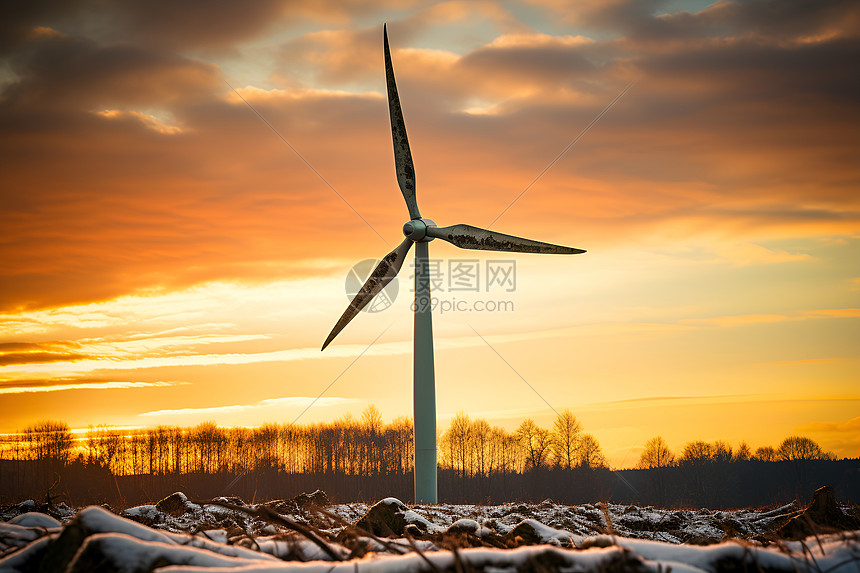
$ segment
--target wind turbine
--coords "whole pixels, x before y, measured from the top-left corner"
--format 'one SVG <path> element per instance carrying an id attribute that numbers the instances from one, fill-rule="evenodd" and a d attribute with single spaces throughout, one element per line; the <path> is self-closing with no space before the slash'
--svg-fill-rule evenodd
<path id="1" fill-rule="evenodd" d="M 416 178 L 391 60 L 386 27 L 384 25 L 384 59 L 397 180 L 408 209 L 410 220 L 404 224 L 402 231 L 405 238 L 403 242 L 381 260 L 344 312 L 326 339 L 321 350 L 325 349 L 356 315 L 396 277 L 411 246 L 415 245 L 414 356 L 414 498 L 416 503 L 437 503 L 437 469 L 435 383 L 429 268 L 428 242 L 438 238 L 464 249 L 549 254 L 580 254 L 585 250 L 535 241 L 463 224 L 439 227 L 432 221 L 421 216 L 416 199 Z"/>

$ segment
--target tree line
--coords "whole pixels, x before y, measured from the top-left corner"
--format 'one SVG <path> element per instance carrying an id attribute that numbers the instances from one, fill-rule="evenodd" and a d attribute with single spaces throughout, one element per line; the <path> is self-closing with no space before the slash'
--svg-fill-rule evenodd
<path id="1" fill-rule="evenodd" d="M 820 478 L 809 468 L 815 468 L 814 462 L 835 461 L 835 454 L 825 451 L 812 439 L 802 436 L 788 436 L 777 447 L 763 446 L 753 451 L 746 442 L 741 442 L 736 449 L 724 441 L 707 442 L 699 440 L 687 442 L 676 456 L 661 435 L 647 441 L 638 461 L 637 468 L 648 471 L 644 486 L 658 504 L 664 504 L 681 494 L 688 498 L 705 501 L 725 499 L 732 489 L 754 489 L 760 486 L 755 482 L 783 483 L 784 491 L 794 491 L 796 497 L 804 497 Z M 778 467 L 780 472 L 777 476 L 773 474 L 773 467 Z"/>
<path id="2" fill-rule="evenodd" d="M 326 489 L 332 498 L 345 501 L 394 495 L 406 500 L 411 499 L 414 443 L 412 421 L 402 416 L 386 424 L 376 406 L 367 407 L 358 418 L 348 414 L 332 422 L 300 425 L 266 424 L 256 428 L 222 428 L 209 421 L 192 427 L 166 426 L 129 430 L 106 426 L 91 427 L 83 434 L 74 434 L 64 422 L 44 421 L 0 438 L 0 500 L 8 502 L 41 495 L 53 488 L 78 498 L 77 503 L 144 503 L 180 489 L 202 498 L 229 495 L 257 498 L 289 497 L 305 490 Z M 808 463 L 833 461 L 833 456 L 807 437 L 791 436 L 776 447 L 764 446 L 753 451 L 743 442 L 736 449 L 724 442 L 689 441 L 677 454 L 658 436 L 647 442 L 635 470 L 610 470 L 596 437 L 586 432 L 571 410 L 559 412 L 551 428 L 543 428 L 529 417 L 514 432 L 459 412 L 438 437 L 440 498 L 453 502 L 539 501 L 547 497 L 572 504 L 603 499 L 664 505 L 707 504 L 714 506 L 741 503 L 739 488 L 758 492 L 750 498 L 769 504 L 775 496 L 801 495 L 836 465 L 813 473 Z"/>
<path id="3" fill-rule="evenodd" d="M 332 422 L 301 425 L 266 424 L 256 428 L 222 428 L 210 421 L 188 428 L 169 426 L 127 430 L 103 426 L 90 427 L 85 435 L 76 437 L 67 424 L 57 421 L 40 421 L 19 432 L 3 436 L 0 442 L 0 459 L 37 462 L 52 470 L 69 463 L 103 467 L 116 476 L 230 472 L 237 473 L 263 469 L 274 469 L 288 474 L 401 475 L 411 472 L 413 467 L 414 433 L 411 419 L 400 417 L 386 424 L 377 408 L 371 404 L 357 418 L 348 414 Z M 463 477 L 484 476 L 501 473 L 522 473 L 532 469 L 550 467 L 602 467 L 606 462 L 595 437 L 582 431 L 580 423 L 568 409 L 557 416 L 553 429 L 542 428 L 529 417 L 513 432 L 460 412 L 439 436 L 439 466 Z"/>
<path id="4" fill-rule="evenodd" d="M 783 440 L 778 447 L 766 446 L 759 447 L 753 452 L 747 442 L 741 442 L 736 450 L 726 442 L 718 440 L 711 443 L 699 440 L 686 443 L 682 450 L 677 456 L 671 450 L 661 435 L 648 440 L 637 464 L 637 468 L 648 469 L 667 467 L 675 465 L 701 465 L 712 463 L 755 461 L 771 462 L 776 461 L 829 460 L 837 459 L 833 453 L 824 451 L 818 443 L 808 437 L 800 436 L 790 436 Z"/>

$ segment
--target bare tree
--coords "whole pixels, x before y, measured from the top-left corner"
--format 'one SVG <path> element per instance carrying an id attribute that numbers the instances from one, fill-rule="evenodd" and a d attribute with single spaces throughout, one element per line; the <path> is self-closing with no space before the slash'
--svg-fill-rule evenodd
<path id="1" fill-rule="evenodd" d="M 666 468 L 674 464 L 675 458 L 662 436 L 656 436 L 647 442 L 638 462 L 637 467 L 650 470 L 647 475 L 654 492 L 659 503 L 664 503 L 666 496 Z"/>
<path id="2" fill-rule="evenodd" d="M 748 461 L 752 459 L 752 453 L 749 445 L 743 440 L 738 446 L 737 450 L 735 450 L 733 460 L 737 462 L 744 461 Z"/>
<path id="3" fill-rule="evenodd" d="M 386 442 L 391 449 L 389 466 L 392 473 L 403 475 L 412 470 L 414 443 L 414 430 L 412 420 L 402 416 L 394 419 L 386 429 L 387 437 Z"/>
<path id="4" fill-rule="evenodd" d="M 710 443 L 699 440 L 686 443 L 678 462 L 684 468 L 684 472 L 687 476 L 687 484 L 693 496 L 703 499 L 710 491 L 709 487 L 711 475 L 714 449 Z"/>
<path id="5" fill-rule="evenodd" d="M 588 467 L 593 468 L 606 467 L 607 463 L 597 439 L 591 434 L 587 433 L 581 436 L 579 452 L 579 465 L 582 467 Z"/>
<path id="6" fill-rule="evenodd" d="M 381 414 L 379 410 L 375 405 L 371 404 L 365 408 L 361 416 L 361 421 L 362 441 L 364 452 L 363 458 L 365 463 L 364 475 L 378 475 L 381 471 L 381 437 L 383 426 L 383 422 Z"/>
<path id="7" fill-rule="evenodd" d="M 555 457 L 555 463 L 562 468 L 569 469 L 576 465 L 580 443 L 581 424 L 569 409 L 566 409 L 557 416 L 554 424 L 552 436 L 553 440 L 552 444 Z"/>
<path id="8" fill-rule="evenodd" d="M 501 427 L 495 426 L 491 429 L 489 440 L 488 453 L 490 461 L 489 464 L 492 472 L 507 474 L 513 472 L 518 465 L 518 460 L 520 449 L 516 437 L 511 435 Z"/>
<path id="9" fill-rule="evenodd" d="M 681 463 L 700 466 L 712 461 L 712 447 L 710 443 L 699 441 L 688 442 L 684 447 L 682 454 L 679 460 Z"/>
<path id="10" fill-rule="evenodd" d="M 516 432 L 517 439 L 525 452 L 526 460 L 526 469 L 536 469 L 544 466 L 552 444 L 552 438 L 551 433 L 547 430 L 538 426 L 532 418 L 528 418 L 521 423 Z"/>
<path id="11" fill-rule="evenodd" d="M 715 462 L 722 462 L 724 463 L 732 461 L 733 455 L 733 451 L 731 445 L 723 441 L 718 440 L 713 443 L 711 449 L 711 459 Z"/>
<path id="12" fill-rule="evenodd" d="M 456 414 L 447 428 L 442 435 L 441 439 L 443 446 L 443 451 L 447 453 L 449 466 L 456 471 L 462 478 L 468 475 L 468 466 L 471 460 L 471 429 L 472 423 L 469 417 L 465 412 L 461 411 Z"/>
<path id="13" fill-rule="evenodd" d="M 764 461 L 769 462 L 776 461 L 777 457 L 776 451 L 773 447 L 769 446 L 763 446 L 756 449 L 753 459 L 760 461 Z"/>
<path id="14" fill-rule="evenodd" d="M 253 430 L 251 437 L 251 441 L 253 445 L 254 459 L 257 468 L 276 469 L 280 466 L 281 454 L 279 450 L 279 444 L 280 428 L 275 424 L 265 424 Z"/>
<path id="15" fill-rule="evenodd" d="M 366 430 L 367 430 L 374 434 L 380 433 L 383 425 L 383 421 L 381 413 L 377 407 L 373 404 L 369 404 L 361 414 L 361 420 Z"/>
<path id="16" fill-rule="evenodd" d="M 482 477 L 489 475 L 491 466 L 490 459 L 490 442 L 492 434 L 492 429 L 488 422 L 484 419 L 477 419 L 472 422 L 470 430 L 472 447 L 473 462 L 472 466 L 473 470 L 472 475 L 478 475 Z"/>
<path id="17" fill-rule="evenodd" d="M 792 436 L 785 439 L 776 450 L 777 457 L 782 460 L 791 461 L 826 459 L 829 457 L 822 449 L 819 444 L 809 438 L 801 436 Z"/>
<path id="18" fill-rule="evenodd" d="M 188 470 L 204 473 L 215 473 L 220 470 L 225 457 L 227 441 L 225 432 L 212 421 L 207 421 L 199 424 L 190 432 L 190 442 L 194 449 L 188 453 L 194 461 L 193 466 Z"/>
<path id="19" fill-rule="evenodd" d="M 125 446 L 122 434 L 117 430 L 105 425 L 94 426 L 90 426 L 88 430 L 86 442 L 88 451 L 88 457 L 90 462 L 109 469 L 114 473 L 120 473 L 116 465 L 123 465 L 120 459 L 124 453 Z"/>
<path id="20" fill-rule="evenodd" d="M 657 436 L 647 441 L 645 447 L 640 457 L 637 467 L 644 469 L 648 469 L 661 468 L 671 466 L 674 462 L 675 457 L 669 448 L 665 440 L 661 436 Z"/>
<path id="21" fill-rule="evenodd" d="M 66 422 L 44 420 L 25 428 L 24 432 L 36 460 L 64 464 L 68 461 L 72 444 L 71 430 Z"/>

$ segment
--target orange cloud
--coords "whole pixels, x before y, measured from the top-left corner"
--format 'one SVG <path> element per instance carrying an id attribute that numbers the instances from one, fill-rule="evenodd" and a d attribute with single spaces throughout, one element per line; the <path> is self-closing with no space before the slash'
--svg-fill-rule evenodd
<path id="1" fill-rule="evenodd" d="M 148 128 L 158 133 L 165 135 L 174 135 L 182 132 L 182 129 L 178 126 L 167 124 L 152 115 L 140 112 L 132 111 L 110 110 L 103 110 L 96 113 L 102 117 L 111 120 L 117 120 L 130 119 L 138 121 Z"/>
<path id="2" fill-rule="evenodd" d="M 798 433 L 812 436 L 819 441 L 825 450 L 843 452 L 846 457 L 856 457 L 860 449 L 860 417 L 855 417 L 843 422 L 814 422 L 798 426 L 796 429 Z"/>
<path id="3" fill-rule="evenodd" d="M 138 415 L 142 417 L 159 418 L 180 416 L 184 418 L 189 415 L 196 416 L 210 416 L 218 414 L 227 414 L 244 413 L 255 410 L 254 415 L 259 415 L 267 410 L 272 410 L 278 408 L 305 408 L 311 405 L 320 407 L 337 406 L 357 402 L 357 400 L 337 397 L 321 397 L 317 398 L 296 396 L 296 397 L 265 399 L 252 404 L 238 404 L 205 408 L 168 409 L 144 412 Z"/>
<path id="4" fill-rule="evenodd" d="M 786 322 L 825 318 L 853 318 L 860 317 L 860 309 L 849 308 L 845 309 L 835 309 L 811 310 L 793 313 L 789 315 L 770 314 L 723 316 L 704 318 L 687 319 L 681 320 L 682 324 L 701 325 L 724 327 L 746 326 L 747 325 Z"/>
<path id="5" fill-rule="evenodd" d="M 161 388 L 187 383 L 175 382 L 112 381 L 80 378 L 72 379 L 32 380 L 19 380 L 12 383 L 0 382 L 0 394 L 27 394 L 76 390 L 110 390 L 140 388 Z"/>
<path id="6" fill-rule="evenodd" d="M 839 318 L 856 318 L 860 317 L 860 309 L 856 308 L 846 308 L 842 309 L 828 309 L 808 311 L 808 315 L 817 316 Z"/>
<path id="7" fill-rule="evenodd" d="M 798 431 L 803 431 L 827 433 L 851 434 L 860 437 L 860 415 L 844 422 L 815 422 L 798 427 Z"/>

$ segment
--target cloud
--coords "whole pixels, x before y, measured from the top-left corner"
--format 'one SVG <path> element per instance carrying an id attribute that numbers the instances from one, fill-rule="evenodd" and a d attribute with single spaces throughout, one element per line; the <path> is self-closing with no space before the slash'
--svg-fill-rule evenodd
<path id="1" fill-rule="evenodd" d="M 28 364 L 25 372 L 47 374 L 54 372 L 63 375 L 74 372 L 83 373 L 103 370 L 122 371 L 169 367 L 177 367 L 254 364 L 269 362 L 286 362 L 303 360 L 354 357 L 361 353 L 367 348 L 367 344 L 342 344 L 324 354 L 316 347 L 295 348 L 266 352 L 249 352 L 245 353 L 231 352 L 215 354 L 195 353 L 186 351 L 175 355 L 130 356 L 124 359 L 105 360 L 97 359 L 86 359 L 70 362 L 47 364 Z M 371 356 L 381 356 L 411 353 L 411 342 L 393 342 L 375 345 L 367 354 Z M 443 342 L 439 347 L 446 347 Z"/>
<path id="2" fill-rule="evenodd" d="M 798 431 L 803 432 L 828 433 L 839 434 L 850 434 L 854 436 L 860 435 L 860 416 L 859 416 L 843 422 L 814 422 L 797 427 Z"/>
<path id="3" fill-rule="evenodd" d="M 276 0 L 249 0 L 240 6 L 228 0 L 190 0 L 179 4 L 161 0 L 150 1 L 136 0 L 120 3 L 105 3 L 94 0 L 72 0 L 61 2 L 50 1 L 18 5 L 4 14 L 1 48 L 8 48 L 26 37 L 34 26 L 53 26 L 73 34 L 87 34 L 106 42 L 123 42 L 154 46 L 166 51 L 194 50 L 221 53 L 234 51 L 237 45 L 268 33 L 289 32 L 320 22 L 348 25 L 352 18 L 380 19 L 374 15 L 395 7 L 403 9 L 402 2 L 341 2 L 330 0 L 303 2 Z"/>
<path id="4" fill-rule="evenodd" d="M 5 342 L 0 344 L 0 352 L 4 353 L 14 351 L 24 351 L 37 350 L 43 348 L 43 345 L 35 343 L 19 342 Z"/>
<path id="5" fill-rule="evenodd" d="M 750 315 L 724 316 L 701 318 L 682 319 L 682 323 L 703 326 L 714 326 L 724 328 L 761 324 L 775 323 L 798 320 L 803 320 L 802 316 L 794 316 L 771 314 L 754 314 Z"/>
<path id="6" fill-rule="evenodd" d="M 843 308 L 841 309 L 825 309 L 808 311 L 807 314 L 816 317 L 841 318 L 860 318 L 860 309 L 856 308 Z"/>
<path id="7" fill-rule="evenodd" d="M 112 381 L 100 379 L 74 378 L 66 379 L 30 380 L 16 380 L 9 382 L 0 381 L 0 394 L 25 394 L 79 390 L 100 390 L 146 388 L 153 387 L 160 388 L 187 384 L 186 382 L 166 381 L 156 381 L 152 382 L 140 381 Z"/>
<path id="8" fill-rule="evenodd" d="M 591 403 L 581 406 L 582 410 L 602 409 L 609 407 L 618 407 L 649 408 L 661 406 L 669 406 L 678 407 L 698 405 L 729 404 L 740 402 L 754 402 L 772 400 L 770 396 L 747 394 L 738 394 L 734 395 L 713 395 L 691 396 L 649 396 L 638 398 Z"/>
<path id="9" fill-rule="evenodd" d="M 611 31 L 624 37 L 642 41 L 664 42 L 677 38 L 682 39 L 745 36 L 790 39 L 803 39 L 834 34 L 856 34 L 856 26 L 851 25 L 860 19 L 860 12 L 855 4 L 847 0 L 827 0 L 815 3 L 773 0 L 715 2 L 700 10 L 693 12 L 682 9 L 669 13 L 663 8 L 669 3 L 664 0 L 623 0 L 578 2 L 572 10 L 566 1 L 544 0 L 540 2 L 555 10 L 567 20 L 583 26 Z"/>
<path id="10" fill-rule="evenodd" d="M 166 409 L 146 412 L 139 414 L 140 417 L 157 417 L 178 416 L 184 418 L 190 416 L 212 416 L 228 414 L 246 413 L 250 411 L 259 412 L 288 408 L 292 409 L 305 408 L 310 406 L 319 407 L 326 407 L 339 406 L 358 402 L 358 399 L 335 397 L 322 397 L 316 398 L 295 396 L 283 398 L 266 399 L 250 404 L 240 404 L 203 408 Z"/>
<path id="11" fill-rule="evenodd" d="M 855 318 L 860 317 L 860 309 L 850 308 L 842 309 L 826 309 L 801 311 L 788 314 L 753 314 L 729 316 L 718 316 L 702 318 L 690 318 L 680 320 L 682 324 L 702 326 L 713 326 L 725 328 L 761 324 L 801 321 L 828 318 Z"/>
<path id="12" fill-rule="evenodd" d="M 813 257 L 805 253 L 790 253 L 784 250 L 769 248 L 762 245 L 750 243 L 721 244 L 716 250 L 716 260 L 736 266 L 742 266 L 813 261 Z"/>
<path id="13" fill-rule="evenodd" d="M 55 362 L 72 362 L 89 358 L 89 356 L 75 353 L 28 352 L 24 353 L 7 353 L 0 355 L 0 366 L 19 364 L 26 364 Z"/>
<path id="14" fill-rule="evenodd" d="M 0 367 L 13 365 L 34 364 L 56 362 L 72 362 L 94 357 L 71 349 L 79 350 L 81 346 L 78 342 L 68 341 L 55 341 L 40 343 L 18 342 L 0 343 Z M 4 323 L 0 317 L 0 324 Z"/>
<path id="15" fill-rule="evenodd" d="M 35 111 L 52 112 L 43 121 L 55 122 L 61 118 L 55 113 L 60 110 L 79 111 L 88 107 L 142 106 L 151 107 L 178 104 L 187 105 L 207 98 L 214 88 L 220 87 L 217 67 L 211 64 L 175 54 L 152 51 L 145 47 L 131 44 L 102 44 L 87 38 L 56 34 L 37 34 L 21 45 L 19 50 L 9 58 L 10 68 L 19 80 L 8 87 L 3 95 L 3 107 L 25 115 L 21 119 L 32 125 L 39 120 Z M 62 91 L 64 97 L 57 97 L 58 89 Z"/>
<path id="16" fill-rule="evenodd" d="M 847 457 L 856 457 L 860 447 L 860 417 L 855 417 L 842 422 L 814 422 L 797 426 L 795 429 L 798 434 L 811 436 L 822 445 L 823 449 L 844 452 Z"/>
<path id="17" fill-rule="evenodd" d="M 567 36 L 550 38 L 543 34 L 524 35 L 520 33 L 514 37 L 501 36 L 488 45 L 465 55 L 458 64 L 463 78 L 470 76 L 477 79 L 469 83 L 470 88 L 483 89 L 487 95 L 546 95 L 546 91 L 585 85 L 599 75 L 599 64 L 589 59 L 589 53 L 582 48 L 590 46 L 591 42 L 584 38 Z M 524 92 L 524 88 L 530 89 L 532 93 Z"/>
<path id="18" fill-rule="evenodd" d="M 178 126 L 166 124 L 152 115 L 144 113 L 132 111 L 112 110 L 103 110 L 96 113 L 100 116 L 110 120 L 124 120 L 128 119 L 139 122 L 148 128 L 158 133 L 165 135 L 174 135 L 182 132 L 182 129 Z"/>
<path id="19" fill-rule="evenodd" d="M 718 2 L 694 14 L 683 12 L 662 16 L 660 20 L 679 31 L 685 29 L 697 29 L 709 35 L 715 35 L 721 30 L 733 30 L 752 35 L 804 41 L 812 38 L 848 34 L 852 32 L 852 24 L 860 19 L 860 11 L 854 3 L 843 0 L 828 0 L 820 3 L 792 2 L 781 2 L 777 0 L 764 0 L 753 2 Z M 852 33 L 856 35 L 856 26 Z"/>
<path id="20" fill-rule="evenodd" d="M 44 30 L 45 21 L 51 19 L 61 20 L 77 9 L 75 2 L 67 2 L 60 0 L 46 0 L 45 2 L 31 3 L 20 3 L 4 11 L 4 17 L 0 22 L 0 57 L 36 31 Z"/>

